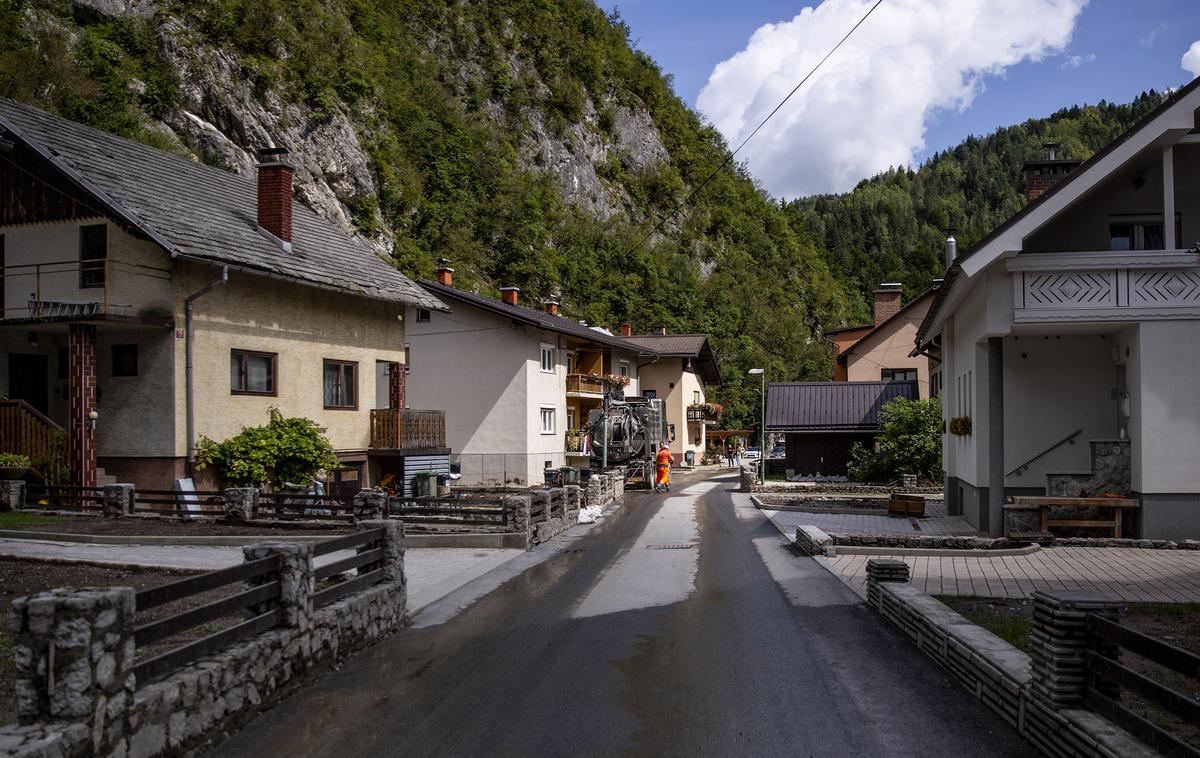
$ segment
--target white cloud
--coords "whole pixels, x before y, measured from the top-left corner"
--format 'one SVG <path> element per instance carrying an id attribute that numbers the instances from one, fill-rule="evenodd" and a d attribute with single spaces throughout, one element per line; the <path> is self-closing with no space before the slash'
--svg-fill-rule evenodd
<path id="1" fill-rule="evenodd" d="M 1161 22 L 1160 24 L 1151 30 L 1139 40 L 1139 44 L 1144 47 L 1150 48 L 1153 47 L 1159 34 L 1165 32 L 1168 28 L 1167 22 Z"/>
<path id="2" fill-rule="evenodd" d="M 1064 61 L 1061 66 L 1062 69 L 1077 68 L 1088 63 L 1095 62 L 1096 56 L 1092 53 L 1081 55 L 1069 55 Z"/>
<path id="3" fill-rule="evenodd" d="M 1192 44 L 1182 57 L 1180 66 L 1194 77 L 1200 76 L 1200 39 Z"/>
<path id="4" fill-rule="evenodd" d="M 892 166 L 912 164 L 923 147 L 926 121 L 940 109 L 966 109 L 983 87 L 984 76 L 1001 74 L 1008 66 L 1060 53 L 1069 41 L 1086 0 L 887 0 L 800 90 L 738 156 L 773 194 L 785 197 L 850 189 L 861 179 Z M 872 5 L 874 0 L 826 0 L 816 8 L 807 7 L 789 21 L 761 26 L 752 36 L 745 49 L 715 67 L 696 103 L 735 148 Z"/>

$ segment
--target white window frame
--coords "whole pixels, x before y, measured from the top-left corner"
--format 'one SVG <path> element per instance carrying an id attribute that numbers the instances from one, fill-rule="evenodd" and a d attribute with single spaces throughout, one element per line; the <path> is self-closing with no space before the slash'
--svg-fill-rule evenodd
<path id="1" fill-rule="evenodd" d="M 539 410 L 541 435 L 552 435 L 556 433 L 556 406 L 541 406 Z"/>
<path id="2" fill-rule="evenodd" d="M 552 374 L 556 372 L 556 362 L 555 353 L 556 349 L 554 345 L 542 343 L 540 347 L 539 366 L 542 373 Z M 546 367 L 549 363 L 549 368 Z"/>
<path id="3" fill-rule="evenodd" d="M 623 361 L 625 360 L 619 362 L 619 375 L 623 377 L 631 377 L 630 369 L 630 365 L 629 361 Z"/>

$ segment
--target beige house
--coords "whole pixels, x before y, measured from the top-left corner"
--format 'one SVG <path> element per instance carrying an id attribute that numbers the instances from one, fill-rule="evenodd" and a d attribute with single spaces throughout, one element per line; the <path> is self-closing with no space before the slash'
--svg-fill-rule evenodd
<path id="1" fill-rule="evenodd" d="M 202 437 L 220 440 L 267 421 L 269 408 L 315 420 L 324 428 L 346 466 L 336 477 L 355 489 L 403 447 L 446 450 L 440 438 L 400 440 L 406 306 L 443 311 L 445 306 L 388 265 L 364 244 L 292 199 L 292 172 L 284 149 L 261 150 L 258 178 L 242 177 L 106 134 L 12 101 L 0 100 L 0 182 L 6 202 L 0 209 L 3 315 L 0 327 L 0 449 L 30 454 L 40 475 L 48 473 L 64 437 L 72 483 L 86 485 L 113 479 L 151 488 L 170 488 L 172 481 L 188 475 L 195 444 Z"/>
<path id="2" fill-rule="evenodd" d="M 624 383 L 625 395 L 638 395 L 642 387 L 642 365 L 657 357 L 606 331 L 560 316 L 557 301 L 545 301 L 540 308 L 523 307 L 517 287 L 503 287 L 501 300 L 454 287 L 453 270 L 444 264 L 438 271 L 438 281 L 422 283 L 423 287 L 452 309 L 444 314 L 422 307 L 409 308 L 407 341 L 409 345 L 407 396 L 412 405 L 445 411 L 447 440 L 453 451 L 452 460 L 463 485 L 526 486 L 544 481 L 545 471 L 566 466 L 590 468 L 591 445 L 585 429 L 589 412 L 602 404 L 606 383 Z"/>
<path id="3" fill-rule="evenodd" d="M 1031 203 L 961 255 L 947 245 L 947 275 L 918 334 L 918 349 L 940 357 L 944 376 L 943 411 L 958 432 L 945 434 L 946 506 L 981 529 L 997 534 L 1006 530 L 1005 497 L 1130 495 L 1139 505 L 1124 511 L 1124 533 L 1150 538 L 1200 537 L 1200 412 L 1195 379 L 1200 372 L 1200 158 L 1200 78 L 1081 165 L 1039 160 L 1030 166 Z"/>
<path id="4" fill-rule="evenodd" d="M 931 288 L 904 305 L 901 304 L 901 285 L 897 283 L 883 283 L 874 293 L 874 323 L 829 331 L 824 334 L 835 347 L 834 381 L 868 382 L 889 381 L 916 381 L 920 397 L 925 398 L 937 394 L 936 388 L 931 392 L 931 365 L 928 356 L 913 353 L 912 348 L 918 328 L 929 309 L 936 288 Z"/>
<path id="5" fill-rule="evenodd" d="M 720 373 L 706 334 L 689 334 L 669 335 L 664 327 L 658 327 L 649 335 L 632 335 L 632 328 L 625 324 L 620 330 L 627 343 L 652 355 L 650 359 L 644 359 L 639 369 L 642 396 L 664 400 L 671 450 L 678 465 L 686 464 L 689 452 L 694 463 L 699 463 L 708 444 L 707 427 L 719 422 L 719 414 L 707 400 L 706 389 L 720 384 Z"/>

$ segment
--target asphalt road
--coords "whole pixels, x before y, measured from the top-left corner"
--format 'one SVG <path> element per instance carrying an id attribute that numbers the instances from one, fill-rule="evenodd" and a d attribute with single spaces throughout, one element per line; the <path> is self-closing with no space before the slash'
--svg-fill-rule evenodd
<path id="1" fill-rule="evenodd" d="M 673 495 L 629 494 L 625 508 L 545 562 L 508 581 L 447 623 L 408 630 L 355 658 L 257 719 L 211 752 L 219 756 L 647 755 L 1018 756 L 1035 752 L 898 632 L 882 623 L 848 588 L 807 558 L 799 557 L 727 478 L 677 482 Z"/>

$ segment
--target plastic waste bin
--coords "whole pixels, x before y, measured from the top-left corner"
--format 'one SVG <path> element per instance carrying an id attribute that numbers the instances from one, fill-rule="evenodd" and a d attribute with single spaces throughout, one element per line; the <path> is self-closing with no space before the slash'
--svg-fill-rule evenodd
<path id="1" fill-rule="evenodd" d="M 559 469 L 561 473 L 561 482 L 565 485 L 578 485 L 580 478 L 580 472 L 578 468 L 569 466 L 564 466 Z"/>
<path id="2" fill-rule="evenodd" d="M 549 485 L 554 486 L 558 485 L 561 474 L 560 469 L 548 468 L 544 470 L 545 485 Z"/>
<path id="3" fill-rule="evenodd" d="M 414 497 L 432 497 L 436 495 L 438 487 L 438 475 L 433 472 L 421 472 L 414 475 L 412 479 L 412 491 Z"/>
<path id="4" fill-rule="evenodd" d="M 684 454 L 685 462 L 687 466 L 691 467 L 695 465 L 695 451 L 691 450 L 687 450 Z"/>

